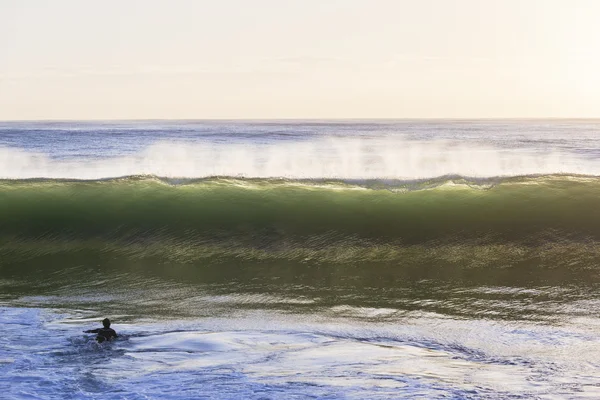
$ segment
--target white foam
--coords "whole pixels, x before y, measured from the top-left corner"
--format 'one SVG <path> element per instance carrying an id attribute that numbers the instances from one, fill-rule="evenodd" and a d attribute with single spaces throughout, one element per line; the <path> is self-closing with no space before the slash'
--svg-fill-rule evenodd
<path id="1" fill-rule="evenodd" d="M 412 141 L 395 138 L 368 139 L 364 138 L 336 139 L 330 138 L 304 142 L 282 142 L 250 145 L 241 143 L 227 144 L 173 142 L 156 142 L 135 155 L 94 159 L 54 159 L 43 153 L 33 153 L 14 148 L 0 147 L 0 179 L 56 178 L 75 179 L 97 179 L 136 175 L 150 175 L 175 178 L 200 178 L 214 176 L 224 176 L 258 178 L 282 177 L 296 179 L 419 179 L 453 175 L 481 178 L 487 177 L 561 173 L 566 174 L 600 175 L 600 163 L 595 160 L 582 158 L 570 153 L 535 151 L 531 149 L 502 148 L 449 141 Z"/>

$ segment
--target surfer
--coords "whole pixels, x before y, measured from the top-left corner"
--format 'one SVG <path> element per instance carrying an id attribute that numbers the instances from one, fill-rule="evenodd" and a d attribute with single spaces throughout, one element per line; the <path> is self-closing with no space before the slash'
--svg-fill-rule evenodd
<path id="1" fill-rule="evenodd" d="M 114 338 L 117 338 L 117 333 L 110 327 L 111 323 L 109 319 L 105 318 L 102 322 L 103 328 L 96 329 L 84 331 L 84 333 L 96 333 L 97 335 L 96 340 L 100 343 L 105 341 L 109 341 Z"/>

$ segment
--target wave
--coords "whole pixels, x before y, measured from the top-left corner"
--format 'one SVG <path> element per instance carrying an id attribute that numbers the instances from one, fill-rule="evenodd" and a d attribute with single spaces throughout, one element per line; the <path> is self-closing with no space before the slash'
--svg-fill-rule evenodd
<path id="1" fill-rule="evenodd" d="M 0 265 L 9 260 L 90 251 L 136 258 L 156 257 L 177 262 L 218 262 L 222 260 L 279 260 L 346 263 L 368 262 L 421 262 L 433 259 L 443 262 L 474 264 L 517 262 L 528 259 L 591 265 L 600 259 L 600 177 L 552 175 L 478 180 L 458 177 L 416 181 L 349 181 L 215 178 L 196 180 L 178 180 L 139 176 L 90 181 L 58 180 L 0 180 Z"/>

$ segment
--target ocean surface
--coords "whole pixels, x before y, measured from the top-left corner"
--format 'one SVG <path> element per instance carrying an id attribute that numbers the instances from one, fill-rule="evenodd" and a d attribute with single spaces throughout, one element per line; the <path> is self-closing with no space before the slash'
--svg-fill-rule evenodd
<path id="1" fill-rule="evenodd" d="M 600 120 L 407 121 L 253 121 L 0 122 L 0 398 L 13 399 L 395 399 L 555 399 L 600 398 Z M 85 330 L 97 328 L 104 317 L 110 317 L 120 338 L 100 345 Z"/>

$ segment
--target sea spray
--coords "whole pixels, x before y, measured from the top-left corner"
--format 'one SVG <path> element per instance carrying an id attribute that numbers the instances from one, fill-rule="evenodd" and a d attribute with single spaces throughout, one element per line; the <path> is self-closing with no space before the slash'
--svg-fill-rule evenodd
<path id="1" fill-rule="evenodd" d="M 600 175 L 600 164 L 558 151 L 545 152 L 531 149 L 510 149 L 445 140 L 419 141 L 390 137 L 378 138 L 333 138 L 293 141 L 283 141 L 248 143 L 199 143 L 179 141 L 173 142 L 160 141 L 153 143 L 131 155 L 87 158 L 72 157 L 57 159 L 40 152 L 32 152 L 0 146 L 0 179 L 50 178 L 55 179 L 98 179 L 140 175 L 181 178 L 202 178 L 218 176 L 257 178 L 320 179 L 414 179 L 435 178 L 446 175 L 458 175 L 472 177 L 519 176 L 523 175 L 567 173 L 572 174 Z"/>

